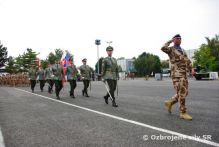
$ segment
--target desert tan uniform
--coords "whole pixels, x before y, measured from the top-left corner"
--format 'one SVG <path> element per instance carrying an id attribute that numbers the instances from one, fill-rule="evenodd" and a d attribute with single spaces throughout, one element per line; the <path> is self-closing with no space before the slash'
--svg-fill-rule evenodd
<path id="1" fill-rule="evenodd" d="M 187 75 L 189 71 L 190 73 L 192 69 L 192 65 L 191 62 L 188 58 L 184 50 L 182 48 L 182 52 L 178 51 L 174 46 L 170 47 L 168 47 L 170 43 L 171 42 L 167 42 L 161 49 L 163 52 L 167 53 L 170 59 L 171 67 L 171 75 L 173 83 L 173 85 L 176 91 L 176 93 L 172 98 L 172 105 L 178 102 L 179 100 L 180 106 L 180 112 L 184 113 L 186 112 L 185 99 L 188 94 L 188 82 Z"/>

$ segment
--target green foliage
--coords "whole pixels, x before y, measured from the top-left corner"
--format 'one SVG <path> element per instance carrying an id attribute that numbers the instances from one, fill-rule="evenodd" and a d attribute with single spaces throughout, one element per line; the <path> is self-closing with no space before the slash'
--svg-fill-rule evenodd
<path id="1" fill-rule="evenodd" d="M 54 53 L 50 52 L 47 58 L 47 60 L 50 64 L 54 64 L 56 59 L 57 59 L 56 55 Z"/>
<path id="2" fill-rule="evenodd" d="M 134 65 L 137 72 L 137 75 L 140 76 L 151 75 L 152 71 L 154 73 L 160 73 L 161 71 L 161 65 L 159 57 L 155 55 L 144 52 L 140 55 L 138 57 L 134 62 Z"/>
<path id="3" fill-rule="evenodd" d="M 3 43 L 2 45 L 0 41 L 0 68 L 3 67 L 8 60 L 7 56 L 8 54 L 7 48 L 3 46 Z"/>
<path id="4" fill-rule="evenodd" d="M 14 58 L 11 57 L 7 65 L 6 66 L 6 71 L 10 73 L 27 72 L 29 69 L 32 63 L 33 64 L 36 66 L 38 66 L 37 57 L 36 57 L 37 55 L 32 49 L 28 48 L 26 52 L 23 53 L 23 55 L 19 55 L 18 57 Z"/>
<path id="5" fill-rule="evenodd" d="M 47 68 L 49 63 L 48 60 L 41 60 L 40 63 L 41 61 L 41 65 L 43 69 L 46 69 Z"/>
<path id="6" fill-rule="evenodd" d="M 161 67 L 162 69 L 169 68 L 169 60 L 166 60 L 161 62 Z"/>
<path id="7" fill-rule="evenodd" d="M 195 59 L 194 66 L 200 66 L 200 68 L 205 70 L 208 71 L 208 70 L 213 71 L 219 71 L 219 37 L 217 34 L 214 38 L 210 39 L 207 36 L 206 38 L 207 44 L 202 44 L 198 51 L 196 51 L 193 58 Z"/>
<path id="8" fill-rule="evenodd" d="M 63 53 L 64 53 L 62 49 L 55 49 L 55 53 L 56 59 L 60 60 L 62 57 Z"/>
<path id="9" fill-rule="evenodd" d="M 17 73 L 16 67 L 15 66 L 15 62 L 13 58 L 14 57 L 9 57 L 9 60 L 5 68 L 6 72 L 11 73 L 9 74 Z"/>

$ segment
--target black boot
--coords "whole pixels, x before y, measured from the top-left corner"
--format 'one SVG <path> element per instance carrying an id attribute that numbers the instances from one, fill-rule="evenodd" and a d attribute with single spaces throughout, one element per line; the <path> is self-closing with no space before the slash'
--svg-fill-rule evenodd
<path id="1" fill-rule="evenodd" d="M 89 97 L 88 93 L 87 92 L 86 90 L 85 92 L 85 97 Z"/>
<path id="2" fill-rule="evenodd" d="M 106 105 L 107 103 L 108 105 L 108 97 L 110 96 L 107 95 L 105 96 L 104 97 Z"/>
<path id="3" fill-rule="evenodd" d="M 118 106 L 115 101 L 115 98 L 112 102 L 112 106 L 114 107 L 118 107 Z"/>
<path id="4" fill-rule="evenodd" d="M 83 89 L 82 91 L 82 95 L 84 96 L 84 92 L 85 93 Z"/>
<path id="5" fill-rule="evenodd" d="M 57 98 L 55 99 L 60 100 L 60 97 L 58 96 L 55 97 Z"/>

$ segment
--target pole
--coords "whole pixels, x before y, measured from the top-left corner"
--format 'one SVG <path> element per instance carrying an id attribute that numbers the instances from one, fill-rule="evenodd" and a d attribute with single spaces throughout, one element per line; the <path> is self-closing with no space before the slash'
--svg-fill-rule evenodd
<path id="1" fill-rule="evenodd" d="M 98 60 L 97 64 L 98 68 L 98 74 L 97 75 L 99 79 L 99 45 L 97 45 L 97 56 Z"/>
<path id="2" fill-rule="evenodd" d="M 107 86 L 105 82 L 103 82 L 107 91 L 109 95 L 111 100 L 113 101 L 113 99 L 111 95 Z"/>

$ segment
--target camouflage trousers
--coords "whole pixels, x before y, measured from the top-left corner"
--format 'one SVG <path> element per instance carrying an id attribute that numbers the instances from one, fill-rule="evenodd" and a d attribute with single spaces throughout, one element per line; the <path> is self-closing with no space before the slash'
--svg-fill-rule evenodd
<path id="1" fill-rule="evenodd" d="M 172 103 L 173 104 L 177 103 L 179 100 L 180 108 L 180 112 L 184 113 L 185 111 L 186 113 L 185 99 L 188 94 L 188 79 L 184 77 L 174 77 L 172 78 L 174 89 L 176 90 L 176 94 L 171 98 L 173 100 Z"/>

